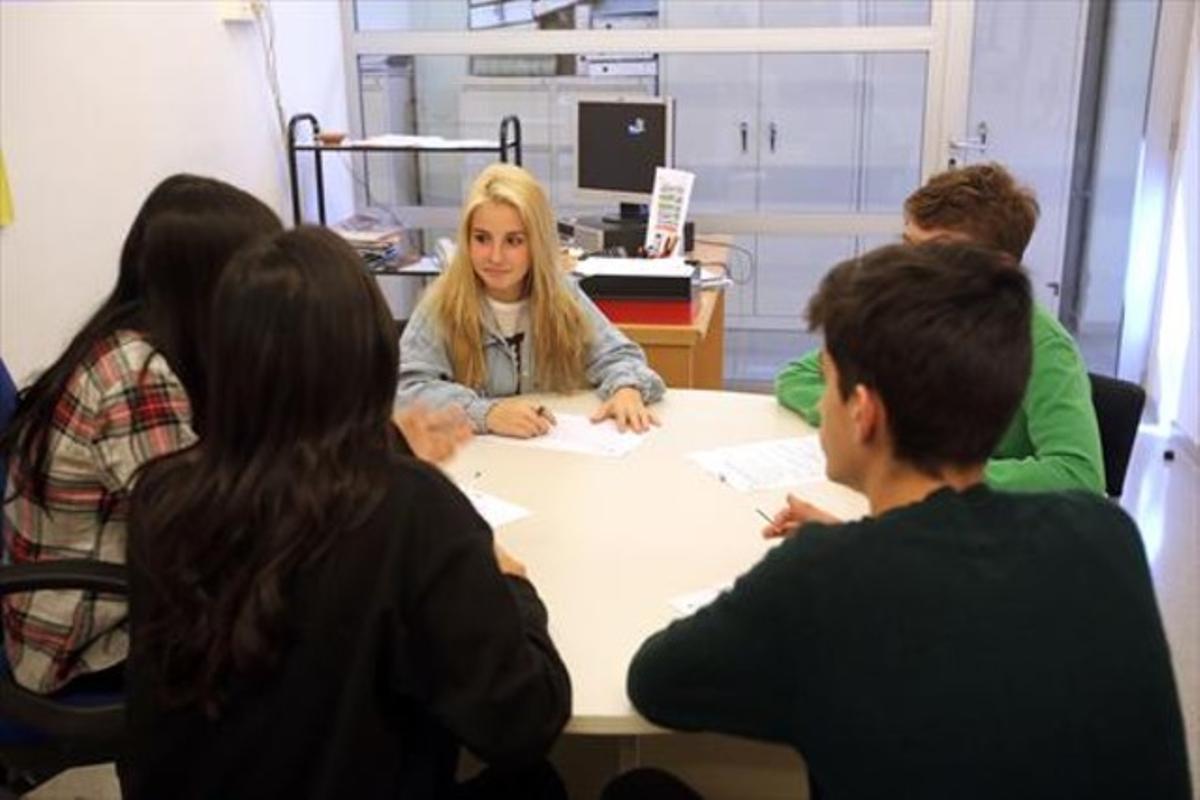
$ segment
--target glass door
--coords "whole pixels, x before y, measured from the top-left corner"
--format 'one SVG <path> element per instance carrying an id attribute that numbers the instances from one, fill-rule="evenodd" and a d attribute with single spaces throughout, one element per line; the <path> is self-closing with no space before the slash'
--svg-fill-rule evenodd
<path id="1" fill-rule="evenodd" d="M 519 112 L 527 122 L 527 163 L 550 189 L 559 213 L 595 213 L 570 184 L 574 152 L 569 98 L 595 91 L 672 96 L 677 103 L 676 164 L 697 174 L 692 215 L 701 234 L 732 234 L 737 285 L 727 295 L 727 345 L 726 375 L 764 385 L 783 363 L 813 343 L 803 338 L 803 304 L 830 264 L 900 235 L 902 202 L 907 194 L 956 158 L 999 157 L 1039 191 L 1045 212 L 1033 252 L 1036 269 L 1058 270 L 1065 213 L 1057 210 L 1067 185 L 1075 111 L 1083 0 L 796 0 L 608 0 L 479 2 L 460 0 L 378 2 L 357 0 L 343 6 L 350 96 L 362 97 L 360 64 L 391 56 L 412 65 L 410 132 L 468 137 L 487 136 L 502 113 Z M 420 201 L 395 210 L 408 223 L 451 229 L 472 164 L 448 158 L 419 164 Z M 949 146 L 980 121 L 988 121 L 990 151 L 965 154 Z M 1049 303 L 1057 272 L 1038 274 L 1039 294 Z M 363 104 L 356 104 L 351 119 L 360 132 L 370 129 Z"/>

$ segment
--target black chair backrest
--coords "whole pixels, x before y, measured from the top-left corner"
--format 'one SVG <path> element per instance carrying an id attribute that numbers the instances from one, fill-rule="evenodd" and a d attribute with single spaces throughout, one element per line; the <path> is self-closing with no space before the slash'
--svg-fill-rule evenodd
<path id="1" fill-rule="evenodd" d="M 1106 493 L 1111 497 L 1121 497 L 1129 462 L 1146 398 L 1145 390 L 1139 385 L 1116 378 L 1089 373 L 1092 390 L 1092 398 L 1098 422 L 1106 477 Z"/>
<path id="2" fill-rule="evenodd" d="M 56 741 L 56 745 L 69 749 L 82 743 L 116 743 L 124 729 L 124 697 L 108 692 L 64 693 L 54 696 L 37 695 L 16 684 L 6 669 L 0 680 L 0 709 L 6 722 L 25 725 Z M 88 560 L 57 560 L 43 563 L 9 564 L 0 569 L 0 595 L 40 590 L 77 589 L 123 595 L 127 594 L 127 578 L 125 565 Z"/>
<path id="3" fill-rule="evenodd" d="M 123 692 L 68 688 L 54 695 L 35 694 L 18 685 L 8 667 L 0 667 L 0 798 L 20 796 L 66 769 L 116 760 L 124 752 L 125 706 Z M 124 565 L 87 560 L 57 560 L 37 563 L 0 565 L 0 595 L 34 590 L 74 588 L 125 595 L 127 587 Z"/>
<path id="4" fill-rule="evenodd" d="M 0 358 L 0 433 L 6 428 L 10 418 L 15 409 L 17 401 L 17 389 L 4 362 Z M 0 454 L 0 493 L 6 492 L 6 460 Z"/>

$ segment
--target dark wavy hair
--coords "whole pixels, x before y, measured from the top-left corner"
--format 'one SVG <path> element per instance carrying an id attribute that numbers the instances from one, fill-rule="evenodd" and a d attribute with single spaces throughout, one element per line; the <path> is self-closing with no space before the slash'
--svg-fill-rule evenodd
<path id="1" fill-rule="evenodd" d="M 21 393 L 15 413 L 0 438 L 0 458 L 16 456 L 11 474 L 15 493 L 29 495 L 40 505 L 45 506 L 50 434 L 57 405 L 78 366 L 87 359 L 101 341 L 122 329 L 144 334 L 187 385 L 195 360 L 190 344 L 203 329 L 216 276 L 236 249 L 256 237 L 280 231 L 281 224 L 274 212 L 250 194 L 220 180 L 178 173 L 162 181 L 148 194 L 123 242 L 116 285 L 108 297 L 74 336 L 60 357 Z"/>
<path id="2" fill-rule="evenodd" d="M 148 582 L 147 612 L 134 635 L 143 660 L 161 679 L 159 701 L 170 707 L 196 706 L 212 717 L 218 716 L 232 679 L 263 677 L 276 667 L 289 641 L 288 586 L 295 573 L 320 560 L 339 538 L 362 524 L 382 500 L 388 466 L 403 452 L 390 418 L 398 376 L 398 347 L 390 312 L 355 252 L 339 237 L 322 228 L 300 227 L 249 247 L 231 260 L 214 293 L 216 313 L 204 354 L 206 385 L 201 439 L 194 446 L 150 464 L 139 479 L 131 500 L 129 561 Z"/>

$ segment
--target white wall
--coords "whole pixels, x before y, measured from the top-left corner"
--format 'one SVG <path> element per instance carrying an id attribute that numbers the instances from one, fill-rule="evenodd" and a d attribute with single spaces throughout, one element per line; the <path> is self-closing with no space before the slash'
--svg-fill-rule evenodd
<path id="1" fill-rule="evenodd" d="M 273 108 L 256 23 L 229 23 L 219 20 L 217 0 L 110 2 L 106 0 L 80 0 L 68 2 L 0 2 L 0 138 L 14 200 L 15 221 L 0 231 L 0 352 L 19 383 L 48 363 L 112 287 L 122 238 L 146 193 L 163 177 L 182 170 L 229 180 L 260 197 L 290 224 L 291 214 L 284 147 Z M 334 0 L 275 0 L 276 46 L 285 115 L 311 110 L 327 129 L 347 129 L 339 12 Z M 349 204 L 349 173 L 332 162 L 327 170 L 335 216 Z"/>
<path id="2" fill-rule="evenodd" d="M 1191 2 L 1162 2 L 1160 7 L 1150 86 L 1147 102 L 1130 236 L 1129 257 L 1124 286 L 1124 306 L 1116 376 L 1147 386 L 1152 407 L 1156 407 L 1160 399 L 1151 383 L 1147 381 L 1154 334 L 1160 315 L 1165 243 L 1167 238 L 1177 133 L 1181 113 L 1185 107 L 1185 76 L 1194 33 L 1193 20 L 1198 7 Z"/>
<path id="3" fill-rule="evenodd" d="M 1134 196 L 1158 12 L 1157 4 L 1135 0 L 1119 0 L 1111 6 L 1110 28 L 1115 34 L 1108 40 L 1102 92 L 1093 193 L 1090 201 L 1087 239 L 1083 269 L 1085 284 L 1079 331 L 1108 333 L 1115 339 L 1123 308 L 1123 287 L 1128 258 L 1130 223 L 1133 214 Z"/>
<path id="4" fill-rule="evenodd" d="M 1194 448 L 1200 449 L 1200 13 L 1193 16 L 1189 57 L 1179 118 L 1179 135 L 1172 176 L 1172 203 L 1164 241 L 1165 256 L 1163 286 L 1159 296 L 1154 345 L 1148 371 L 1147 389 L 1157 402 L 1159 422 L 1173 426 L 1189 440 Z"/>

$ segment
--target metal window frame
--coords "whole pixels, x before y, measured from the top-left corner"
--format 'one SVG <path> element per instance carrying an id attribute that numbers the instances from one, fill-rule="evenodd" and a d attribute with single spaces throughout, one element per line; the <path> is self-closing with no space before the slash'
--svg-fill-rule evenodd
<path id="1" fill-rule="evenodd" d="M 931 0 L 929 25 L 708 29 L 673 29 L 421 31 L 357 31 L 354 0 L 340 0 L 350 122 L 355 133 L 363 132 L 363 106 L 358 74 L 358 57 L 376 55 L 507 55 L 650 52 L 661 53 L 843 53 L 910 52 L 926 54 L 926 88 L 921 154 L 921 181 L 944 168 L 949 154 L 948 141 L 966 126 L 975 0 Z M 697 215 L 696 221 L 705 227 L 733 233 L 848 235 L 894 233 L 903 227 L 899 208 L 895 214 L 817 213 Z M 402 208 L 406 215 L 429 219 L 450 219 L 444 208 Z M 359 202 L 365 201 L 363 186 L 356 187 Z"/>

